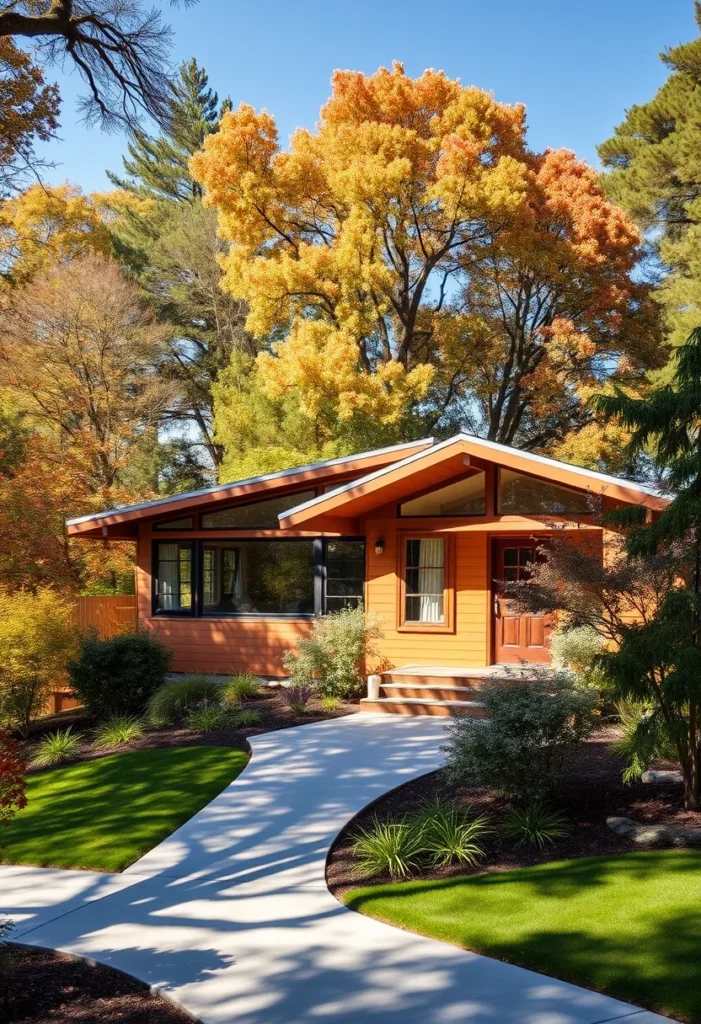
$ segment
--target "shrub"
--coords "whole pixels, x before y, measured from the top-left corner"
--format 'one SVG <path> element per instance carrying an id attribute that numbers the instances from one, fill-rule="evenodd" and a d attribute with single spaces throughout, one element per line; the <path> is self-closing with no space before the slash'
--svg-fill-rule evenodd
<path id="1" fill-rule="evenodd" d="M 78 754 L 82 740 L 82 735 L 73 732 L 70 725 L 66 730 L 58 730 L 45 736 L 38 744 L 33 759 L 33 764 L 38 767 L 48 767 L 59 764 L 72 759 Z"/>
<path id="2" fill-rule="evenodd" d="M 56 686 L 65 682 L 67 666 L 77 649 L 78 633 L 72 621 L 72 604 L 48 588 L 32 593 L 19 591 L 11 594 L 0 590 L 0 725 L 19 731 L 21 735 L 27 735 L 31 721 L 44 712 L 49 694 Z"/>
<path id="3" fill-rule="evenodd" d="M 353 841 L 353 852 L 360 870 L 364 874 L 370 876 L 387 872 L 393 878 L 407 878 L 420 866 L 423 852 L 422 825 L 410 819 L 384 822 L 374 819 L 370 826 L 359 830 Z"/>
<path id="4" fill-rule="evenodd" d="M 218 704 L 211 704 L 205 699 L 200 705 L 191 709 L 187 714 L 185 722 L 188 728 L 202 732 L 210 732 L 223 727 L 228 722 L 228 716 L 226 711 Z"/>
<path id="5" fill-rule="evenodd" d="M 504 837 L 514 842 L 517 849 L 526 846 L 537 847 L 542 850 L 546 844 L 553 844 L 555 840 L 568 834 L 569 828 L 563 815 L 551 810 L 539 799 L 522 808 L 515 808 L 508 812 L 501 827 L 501 831 Z"/>
<path id="6" fill-rule="evenodd" d="M 294 684 L 282 688 L 281 698 L 283 703 L 287 706 L 296 714 L 300 715 L 306 713 L 308 703 L 315 691 L 313 685 L 302 683 L 292 683 Z"/>
<path id="7" fill-rule="evenodd" d="M 340 698 L 333 696 L 324 696 L 321 701 L 322 710 L 329 712 L 334 711 L 340 708 L 342 702 L 341 702 Z"/>
<path id="8" fill-rule="evenodd" d="M 571 748 L 589 734 L 594 720 L 595 693 L 590 689 L 577 687 L 569 676 L 561 674 L 526 682 L 489 684 L 480 691 L 480 698 L 491 718 L 484 721 L 463 717 L 455 719 L 448 727 L 449 738 L 445 748 L 447 773 L 456 783 L 488 787 L 520 802 L 549 795 L 562 773 L 564 756 Z"/>
<path id="9" fill-rule="evenodd" d="M 313 685 L 323 695 L 347 699 L 363 691 L 366 662 L 372 656 L 378 655 L 375 642 L 383 636 L 376 616 L 372 614 L 366 616 L 362 607 L 341 609 L 315 621 L 310 636 L 298 640 L 295 649 L 285 655 L 283 662 L 293 684 Z"/>
<path id="10" fill-rule="evenodd" d="M 221 698 L 221 684 L 208 675 L 192 674 L 181 678 L 163 683 L 150 698 L 148 706 L 148 716 L 151 723 L 158 727 L 169 724 L 177 724 L 185 718 L 189 711 L 195 708 L 205 700 L 211 703 L 219 702 Z"/>
<path id="11" fill-rule="evenodd" d="M 5 731 L 0 731 L 0 827 L 7 827 L 17 811 L 26 806 L 25 788 L 26 784 L 24 777 L 26 770 L 26 762 L 21 753 L 19 744 Z"/>
<path id="12" fill-rule="evenodd" d="M 571 669 L 578 674 L 587 674 L 592 670 L 596 656 L 601 653 L 603 644 L 602 638 L 592 626 L 581 626 L 573 628 L 558 628 L 551 634 L 550 648 L 553 659 L 556 665 Z"/>
<path id="13" fill-rule="evenodd" d="M 623 701 L 616 704 L 622 735 L 612 746 L 615 752 L 625 758 L 626 766 L 623 772 L 623 781 L 628 784 L 642 776 L 651 762 L 658 759 L 674 761 L 678 759 L 678 751 L 670 732 L 669 727 L 659 708 L 650 703 L 637 703 L 629 701 Z"/>
<path id="14" fill-rule="evenodd" d="M 261 715 L 258 710 L 251 708 L 246 708 L 237 712 L 235 718 L 235 723 L 238 727 L 245 728 L 256 726 L 261 722 Z"/>
<path id="15" fill-rule="evenodd" d="M 0 976 L 7 970 L 8 960 L 8 949 L 9 951 L 8 940 L 10 935 L 14 928 L 14 921 L 8 917 L 0 917 Z"/>
<path id="16" fill-rule="evenodd" d="M 470 818 L 469 809 L 463 808 L 452 802 L 437 799 L 423 806 L 414 816 L 414 820 L 421 833 L 421 849 L 433 867 L 438 867 L 453 863 L 457 863 L 472 867 L 484 856 L 484 851 L 478 840 L 490 831 L 487 821 L 484 817 Z"/>
<path id="17" fill-rule="evenodd" d="M 261 686 L 260 681 L 256 676 L 251 673 L 244 673 L 236 676 L 223 685 L 221 692 L 222 699 L 227 705 L 234 706 L 246 701 L 255 699 L 260 696 L 260 690 Z"/>
<path id="18" fill-rule="evenodd" d="M 113 715 L 100 726 L 96 733 L 95 746 L 107 748 L 129 744 L 143 735 L 144 730 L 141 720 L 135 716 L 119 715 Z"/>
<path id="19" fill-rule="evenodd" d="M 79 658 L 70 665 L 70 676 L 73 689 L 81 699 L 88 713 L 101 720 L 113 715 L 143 715 L 151 696 L 163 684 L 173 653 L 157 637 L 146 631 L 122 634 L 102 640 L 93 629 L 81 636 Z"/>

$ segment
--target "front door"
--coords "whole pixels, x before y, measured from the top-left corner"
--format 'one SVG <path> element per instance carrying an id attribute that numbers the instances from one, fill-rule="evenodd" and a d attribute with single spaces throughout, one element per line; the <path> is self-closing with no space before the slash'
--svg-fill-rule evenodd
<path id="1" fill-rule="evenodd" d="M 492 562 L 493 572 L 493 615 L 494 661 L 498 664 L 519 663 L 523 662 L 546 664 L 551 662 L 548 640 L 551 629 L 549 617 L 545 615 L 522 614 L 503 595 L 503 582 L 514 582 L 528 577 L 527 563 L 540 559 L 537 550 L 539 542 L 531 540 L 509 540 L 493 540 Z"/>

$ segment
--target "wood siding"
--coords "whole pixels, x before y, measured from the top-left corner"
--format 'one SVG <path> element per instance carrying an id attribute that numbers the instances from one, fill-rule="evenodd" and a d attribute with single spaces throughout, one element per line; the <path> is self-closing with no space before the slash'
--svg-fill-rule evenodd
<path id="1" fill-rule="evenodd" d="M 137 601 L 136 596 L 101 596 L 81 597 L 77 598 L 73 614 L 73 621 L 80 629 L 96 628 L 99 635 L 104 638 L 131 631 L 136 628 L 137 620 Z"/>

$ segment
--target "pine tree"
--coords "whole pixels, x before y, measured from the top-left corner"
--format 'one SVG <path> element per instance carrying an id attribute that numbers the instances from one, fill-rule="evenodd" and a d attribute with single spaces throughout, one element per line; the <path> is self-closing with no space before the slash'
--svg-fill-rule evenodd
<path id="1" fill-rule="evenodd" d="M 677 582 L 662 599 L 654 616 L 645 623 L 626 626 L 619 649 L 602 656 L 603 667 L 614 684 L 616 698 L 651 704 L 677 750 L 684 780 L 686 808 L 701 810 L 701 328 L 696 328 L 673 356 L 674 373 L 670 384 L 656 388 L 645 399 L 633 399 L 621 394 L 599 398 L 596 405 L 606 416 L 616 418 L 631 431 L 633 448 L 639 451 L 650 446 L 655 451 L 657 466 L 664 471 L 667 486 L 675 496 L 668 506 L 650 523 L 643 522 L 645 509 L 632 507 L 613 516 L 620 525 L 630 527 L 626 545 L 630 559 L 641 559 L 663 553 L 678 563 Z"/>
<path id="2" fill-rule="evenodd" d="M 183 202 L 200 200 L 202 196 L 202 187 L 190 176 L 189 159 L 202 145 L 207 135 L 216 131 L 221 114 L 228 106 L 228 101 L 219 109 L 218 94 L 210 89 L 206 72 L 193 58 L 181 64 L 177 80 L 173 83 L 168 130 L 154 139 L 141 132 L 128 145 L 129 157 L 123 157 L 124 177 L 107 172 L 113 184 L 142 198 Z"/>
<path id="3" fill-rule="evenodd" d="M 140 135 L 128 146 L 129 156 L 123 159 L 125 175 L 108 174 L 112 183 L 135 199 L 131 204 L 118 194 L 113 207 L 115 219 L 112 225 L 116 252 L 138 277 L 144 294 L 150 298 L 162 321 L 170 325 L 169 356 L 160 371 L 178 384 L 179 396 L 162 423 L 185 425 L 184 443 L 190 442 L 191 452 L 188 473 L 195 475 L 218 468 L 224 451 L 214 440 L 212 387 L 221 369 L 228 366 L 232 350 L 249 345 L 244 329 L 245 309 L 243 303 L 228 296 L 218 287 L 222 275 L 218 258 L 224 247 L 216 231 L 216 214 L 203 208 L 203 189 L 189 174 L 189 159 L 209 134 L 217 131 L 221 114 L 231 105 L 225 100 L 220 108 L 217 93 L 210 88 L 207 73 L 194 59 L 183 63 L 173 89 L 168 130 L 156 138 Z M 162 482 L 181 478 L 178 464 L 162 472 Z"/>
<path id="4" fill-rule="evenodd" d="M 681 344 L 701 318 L 701 260 L 699 256 L 701 237 L 701 42 L 700 38 L 665 51 L 660 57 L 670 69 L 670 76 L 649 102 L 631 107 L 611 138 L 599 147 L 600 159 L 609 172 L 604 179 L 608 196 L 625 209 L 649 235 L 651 249 L 660 262 L 661 281 L 657 297 L 663 309 L 668 339 L 675 345 Z M 701 32 L 701 2 L 695 1 L 695 18 Z"/>

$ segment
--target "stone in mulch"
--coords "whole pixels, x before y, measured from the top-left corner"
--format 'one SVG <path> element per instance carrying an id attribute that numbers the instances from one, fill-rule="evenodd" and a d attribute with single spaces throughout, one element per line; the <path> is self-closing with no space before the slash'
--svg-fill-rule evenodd
<path id="1" fill-rule="evenodd" d="M 675 846 L 686 847 L 701 846 L 701 828 L 687 827 L 670 824 L 643 824 L 623 816 L 612 816 L 607 819 L 607 825 L 614 834 L 620 837 L 629 839 L 640 846 L 671 847 Z"/>

